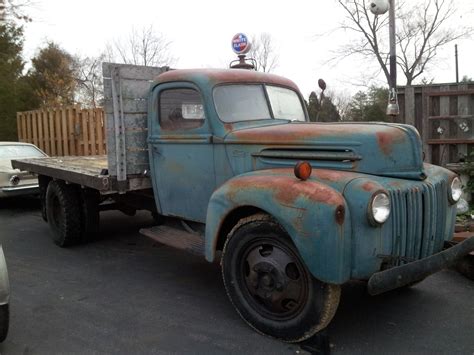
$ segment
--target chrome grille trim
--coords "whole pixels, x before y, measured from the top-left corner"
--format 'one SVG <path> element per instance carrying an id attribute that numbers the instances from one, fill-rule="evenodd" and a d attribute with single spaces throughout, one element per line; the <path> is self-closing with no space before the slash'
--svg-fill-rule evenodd
<path id="1" fill-rule="evenodd" d="M 420 186 L 416 186 L 406 190 L 394 189 L 388 191 L 391 199 L 392 207 L 391 217 L 392 247 L 392 256 L 396 257 L 398 265 L 423 258 L 433 254 L 441 250 L 444 242 L 444 233 L 447 221 L 447 187 L 445 181 L 440 181 L 435 183 L 425 182 Z"/>

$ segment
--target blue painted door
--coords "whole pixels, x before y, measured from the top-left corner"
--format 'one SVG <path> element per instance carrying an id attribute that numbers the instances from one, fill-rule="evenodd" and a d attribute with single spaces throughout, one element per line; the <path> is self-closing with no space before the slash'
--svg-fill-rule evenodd
<path id="1" fill-rule="evenodd" d="M 212 136 L 206 115 L 201 94 L 197 88 L 188 83 L 160 85 L 154 95 L 152 113 L 149 119 L 154 121 L 150 124 L 149 145 L 154 189 L 160 212 L 164 215 L 174 216 L 205 223 L 208 202 L 215 187 L 214 159 L 213 154 Z"/>

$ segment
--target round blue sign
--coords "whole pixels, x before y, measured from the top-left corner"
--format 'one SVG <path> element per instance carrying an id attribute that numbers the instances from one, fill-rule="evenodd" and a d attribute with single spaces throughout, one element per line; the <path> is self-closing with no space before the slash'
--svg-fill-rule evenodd
<path id="1" fill-rule="evenodd" d="M 233 51 L 237 54 L 243 54 L 247 53 L 250 49 L 250 42 L 245 34 L 241 33 L 237 33 L 239 34 L 234 35 L 232 39 L 232 47 Z"/>

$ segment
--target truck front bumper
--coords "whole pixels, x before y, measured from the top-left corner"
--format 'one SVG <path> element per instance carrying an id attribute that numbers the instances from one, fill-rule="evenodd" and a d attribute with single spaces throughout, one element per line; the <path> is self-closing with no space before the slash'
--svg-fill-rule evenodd
<path id="1" fill-rule="evenodd" d="M 397 288 L 402 287 L 423 279 L 432 274 L 452 265 L 457 261 L 474 250 L 474 235 L 464 241 L 429 257 L 376 273 L 371 276 L 368 282 L 368 291 L 370 295 L 377 295 Z"/>

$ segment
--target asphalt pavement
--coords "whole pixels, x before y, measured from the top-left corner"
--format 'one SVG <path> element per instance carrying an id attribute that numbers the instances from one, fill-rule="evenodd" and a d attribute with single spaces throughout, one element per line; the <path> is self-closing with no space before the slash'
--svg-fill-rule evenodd
<path id="1" fill-rule="evenodd" d="M 389 353 L 444 354 L 474 354 L 474 283 L 453 271 L 447 270 L 433 276 L 411 289 L 400 290 L 375 297 L 368 296 L 363 283 L 353 282 L 343 286 L 341 304 L 334 319 L 323 335 L 302 345 L 288 344 L 259 335 L 247 326 L 239 317 L 228 300 L 222 284 L 219 265 L 154 242 L 137 233 L 140 227 L 153 225 L 149 213 L 140 213 L 132 218 L 117 212 L 104 212 L 101 216 L 102 237 L 95 242 L 63 250 L 52 243 L 47 224 L 41 219 L 38 200 L 30 198 L 17 198 L 12 200 L 0 200 L 0 239 L 6 256 L 11 286 L 11 314 L 10 331 L 6 341 L 0 345 L 0 354 L 153 354 L 157 353 L 288 354 L 314 352 L 326 346 L 335 354 L 385 354 Z"/>

